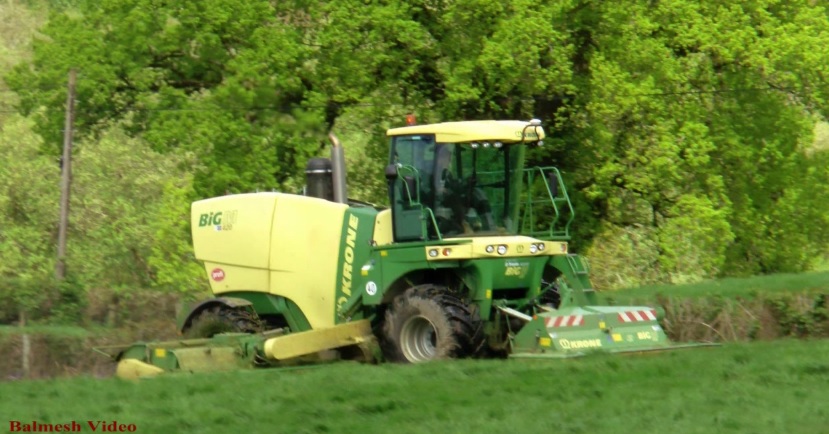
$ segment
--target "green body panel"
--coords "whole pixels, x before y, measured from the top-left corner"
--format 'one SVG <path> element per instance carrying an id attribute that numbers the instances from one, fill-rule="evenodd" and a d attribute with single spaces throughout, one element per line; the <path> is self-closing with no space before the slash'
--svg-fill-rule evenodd
<path id="1" fill-rule="evenodd" d="M 342 225 L 342 236 L 340 240 L 339 257 L 336 279 L 336 322 L 341 323 L 351 319 L 358 319 L 362 316 L 353 308 L 364 297 L 367 280 L 362 271 L 371 266 L 372 242 L 375 220 L 378 211 L 373 208 L 363 207 L 352 207 L 346 211 Z"/>
<path id="2" fill-rule="evenodd" d="M 555 256 L 551 258 L 550 266 L 558 270 L 562 273 L 563 281 L 560 280 L 562 296 L 562 307 L 573 305 L 592 305 L 596 304 L 597 300 L 595 292 L 589 279 L 589 267 L 585 258 L 574 254 Z"/>

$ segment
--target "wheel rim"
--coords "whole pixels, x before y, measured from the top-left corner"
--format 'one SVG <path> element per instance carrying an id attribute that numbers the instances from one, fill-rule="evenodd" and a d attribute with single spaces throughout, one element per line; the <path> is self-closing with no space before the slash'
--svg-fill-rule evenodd
<path id="1" fill-rule="evenodd" d="M 401 332 L 401 349 L 404 356 L 411 362 L 421 362 L 434 359 L 437 353 L 436 343 L 438 338 L 436 329 L 430 320 L 422 316 L 416 316 L 407 320 L 403 326 Z"/>

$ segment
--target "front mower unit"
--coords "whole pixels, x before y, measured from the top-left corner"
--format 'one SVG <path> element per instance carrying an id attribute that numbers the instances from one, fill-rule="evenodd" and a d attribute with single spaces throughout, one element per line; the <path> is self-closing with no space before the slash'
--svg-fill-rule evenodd
<path id="1" fill-rule="evenodd" d="M 164 373 L 178 371 L 191 373 L 299 365 L 333 361 L 345 358 L 361 361 L 373 361 L 376 344 L 368 321 L 362 320 L 346 323 L 332 328 L 288 334 L 283 334 L 281 330 L 257 334 L 234 333 L 220 334 L 210 338 L 148 343 L 139 342 L 125 347 L 110 347 L 97 349 L 118 361 L 116 375 L 122 378 L 129 379 L 154 376 Z"/>
<path id="2" fill-rule="evenodd" d="M 650 307 L 582 306 L 547 311 L 532 318 L 513 338 L 513 348 L 510 357 L 519 358 L 561 358 L 576 357 L 598 352 L 609 353 L 642 352 L 701 346 L 706 344 L 690 344 L 676 345 L 671 342 L 658 322 L 657 311 Z"/>

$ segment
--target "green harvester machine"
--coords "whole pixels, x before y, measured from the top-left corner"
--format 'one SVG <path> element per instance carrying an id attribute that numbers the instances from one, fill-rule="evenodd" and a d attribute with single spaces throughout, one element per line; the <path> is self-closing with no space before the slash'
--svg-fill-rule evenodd
<path id="1" fill-rule="evenodd" d="M 182 339 L 101 349 L 118 362 L 117 375 L 130 379 L 170 372 L 285 366 L 340 360 L 422 362 L 438 359 L 473 357 L 558 358 L 579 356 L 594 352 L 637 352 L 693 346 L 672 344 L 658 322 L 658 311 L 648 306 L 601 306 L 590 282 L 587 259 L 568 251 L 569 229 L 575 215 L 559 171 L 553 167 L 525 167 L 525 153 L 528 147 L 541 146 L 545 135 L 539 120 L 523 121 L 470 121 L 408 126 L 389 130 L 390 160 L 385 170 L 390 207 L 380 207 L 347 198 L 344 149 L 333 135 L 331 157 L 310 159 L 306 170 L 307 182 L 303 195 L 266 192 L 222 196 L 193 202 L 191 220 L 195 257 L 203 263 L 214 297 L 197 304 L 180 322 Z"/>

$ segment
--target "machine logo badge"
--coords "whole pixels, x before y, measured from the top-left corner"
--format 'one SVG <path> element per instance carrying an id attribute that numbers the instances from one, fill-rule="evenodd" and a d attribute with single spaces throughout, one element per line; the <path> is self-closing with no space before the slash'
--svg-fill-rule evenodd
<path id="1" fill-rule="evenodd" d="M 220 268 L 216 268 L 211 271 L 211 277 L 214 281 L 218 282 L 222 281 L 225 277 L 225 272 Z"/>
<path id="2" fill-rule="evenodd" d="M 375 295 L 377 292 L 377 286 L 374 281 L 369 281 L 366 285 L 366 293 L 371 296 Z"/>
<path id="3" fill-rule="evenodd" d="M 224 210 L 226 211 L 213 212 L 201 214 L 199 217 L 199 227 L 212 227 L 217 231 L 232 230 L 233 226 L 237 219 L 238 214 L 238 210 Z"/>

